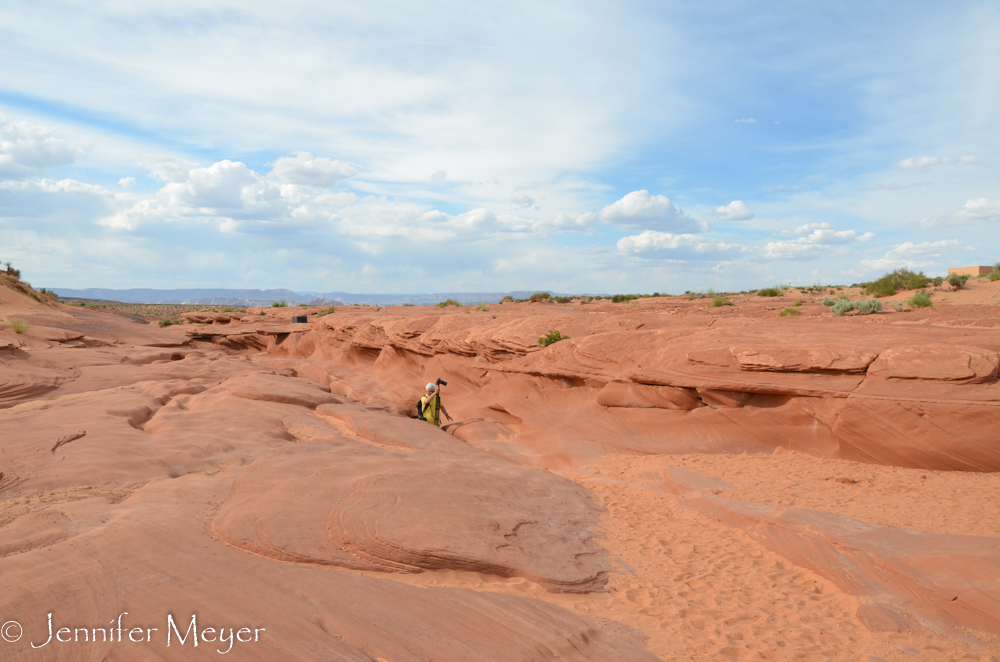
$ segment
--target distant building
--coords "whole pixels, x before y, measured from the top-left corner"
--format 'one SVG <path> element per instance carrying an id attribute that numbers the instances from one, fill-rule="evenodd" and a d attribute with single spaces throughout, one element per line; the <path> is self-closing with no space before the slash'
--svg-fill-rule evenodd
<path id="1" fill-rule="evenodd" d="M 987 275 L 992 272 L 993 268 L 992 266 L 967 266 L 965 267 L 949 268 L 948 273 L 949 276 L 953 274 L 964 275 L 968 275 L 974 277 L 983 275 Z"/>

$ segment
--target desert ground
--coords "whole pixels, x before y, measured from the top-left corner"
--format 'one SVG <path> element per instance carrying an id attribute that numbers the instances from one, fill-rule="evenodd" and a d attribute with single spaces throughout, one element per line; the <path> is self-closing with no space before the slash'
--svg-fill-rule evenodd
<path id="1" fill-rule="evenodd" d="M 978 279 L 962 290 L 934 289 L 932 308 L 895 310 L 912 292 L 885 299 L 885 313 L 834 317 L 821 299 L 858 291 L 786 291 L 779 297 L 729 296 L 731 306 L 698 296 L 450 307 L 251 308 L 232 312 L 182 312 L 186 323 L 161 326 L 153 311 L 70 306 L 0 286 L 0 660 L 178 660 L 227 658 L 240 660 L 463 661 L 843 660 L 878 661 L 1000 660 L 1000 283 Z M 440 378 L 450 421 L 440 429 L 413 417 L 425 383 Z M 537 340 L 555 329 L 568 338 L 544 347 Z"/>

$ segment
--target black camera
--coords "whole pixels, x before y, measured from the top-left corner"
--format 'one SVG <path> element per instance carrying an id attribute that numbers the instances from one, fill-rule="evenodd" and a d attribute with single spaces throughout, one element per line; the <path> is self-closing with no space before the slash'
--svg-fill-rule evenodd
<path id="1" fill-rule="evenodd" d="M 436 384 L 439 385 L 447 385 L 447 382 L 439 378 L 436 380 Z"/>

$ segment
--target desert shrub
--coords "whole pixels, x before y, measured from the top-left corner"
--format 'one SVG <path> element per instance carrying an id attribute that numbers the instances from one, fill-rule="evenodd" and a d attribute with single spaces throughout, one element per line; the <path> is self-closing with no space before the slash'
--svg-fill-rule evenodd
<path id="1" fill-rule="evenodd" d="M 913 272 L 906 268 L 901 268 L 884 275 L 876 280 L 860 284 L 864 287 L 864 293 L 877 297 L 892 296 L 899 290 L 912 290 L 925 287 L 932 281 L 922 272 Z"/>
<path id="2" fill-rule="evenodd" d="M 832 306 L 836 303 L 835 302 L 834 300 L 829 298 L 830 297 L 824 297 L 823 301 L 822 302 L 824 306 Z"/>
<path id="3" fill-rule="evenodd" d="M 21 271 L 13 267 L 11 262 L 4 262 L 4 266 L 6 266 L 6 273 L 10 276 L 14 278 L 14 280 L 20 280 Z"/>
<path id="4" fill-rule="evenodd" d="M 260 311 L 259 314 L 259 316 L 265 316 L 265 312 L 264 311 Z"/>
<path id="5" fill-rule="evenodd" d="M 793 306 L 798 307 L 802 306 L 803 304 L 803 302 L 801 300 L 794 302 Z"/>
<path id="6" fill-rule="evenodd" d="M 948 283 L 955 289 L 962 289 L 970 278 L 969 274 L 950 274 L 947 278 Z"/>
<path id="7" fill-rule="evenodd" d="M 551 295 L 547 292 L 537 292 L 528 297 L 527 301 L 532 302 L 549 302 L 551 299 Z"/>
<path id="8" fill-rule="evenodd" d="M 234 309 L 230 308 L 225 308 L 222 312 L 228 313 L 233 312 L 235 312 Z"/>
<path id="9" fill-rule="evenodd" d="M 573 297 L 569 296 L 557 296 L 553 299 L 558 303 L 564 304 L 565 303 L 569 303 L 573 301 Z"/>
<path id="10" fill-rule="evenodd" d="M 854 309 L 854 304 L 845 298 L 839 300 L 831 306 L 831 312 L 833 315 L 840 316 Z"/>
<path id="11" fill-rule="evenodd" d="M 920 291 L 910 298 L 907 302 L 912 308 L 918 308 L 929 307 L 933 306 L 930 295 L 923 291 Z"/>
<path id="12" fill-rule="evenodd" d="M 501 299 L 500 304 L 511 302 L 515 302 L 515 301 L 514 297 L 513 297 L 509 295 L 505 296 Z"/>
<path id="13" fill-rule="evenodd" d="M 181 319 L 164 319 L 159 322 L 159 327 L 165 327 L 173 325 L 179 325 L 184 323 Z"/>
<path id="14" fill-rule="evenodd" d="M 727 298 L 715 298 L 712 303 L 712 307 L 732 306 L 734 304 Z"/>
<path id="15" fill-rule="evenodd" d="M 477 304 L 477 309 L 480 311 L 485 311 L 489 310 L 485 302 L 479 302 L 478 306 Z"/>
<path id="16" fill-rule="evenodd" d="M 317 318 L 334 313 L 336 310 L 336 306 L 329 306 L 328 308 L 316 314 Z"/>
<path id="17" fill-rule="evenodd" d="M 438 303 L 436 307 L 444 308 L 448 306 L 463 307 L 458 301 L 450 298 Z"/>
<path id="18" fill-rule="evenodd" d="M 619 303 L 626 302 L 634 300 L 641 298 L 641 295 L 637 294 L 616 294 L 611 297 L 611 301 L 614 303 Z"/>
<path id="19" fill-rule="evenodd" d="M 558 342 L 562 340 L 569 339 L 569 336 L 564 336 L 557 330 L 550 330 L 546 335 L 538 339 L 538 344 L 547 347 L 554 343 Z"/>
<path id="20" fill-rule="evenodd" d="M 411 303 L 403 303 L 402 305 L 405 307 L 414 307 L 415 305 Z"/>
<path id="21" fill-rule="evenodd" d="M 854 303 L 855 309 L 861 314 L 866 315 L 881 312 L 883 308 L 882 302 L 874 298 L 855 302 Z"/>
<path id="22" fill-rule="evenodd" d="M 19 334 L 23 334 L 29 327 L 28 323 L 22 319 L 14 317 L 9 319 L 9 323 L 13 332 Z"/>
<path id="23" fill-rule="evenodd" d="M 996 268 L 988 275 L 988 279 L 992 282 L 995 281 L 1000 280 L 1000 271 L 996 270 Z"/>
<path id="24" fill-rule="evenodd" d="M 782 295 L 782 290 L 776 286 L 771 288 L 764 288 L 757 291 L 757 296 L 768 297 L 774 297 Z"/>
<path id="25" fill-rule="evenodd" d="M 800 313 L 802 312 L 794 308 L 788 307 L 790 308 L 786 308 L 778 313 L 779 316 L 786 316 L 791 315 L 793 316 L 802 314 Z"/>
<path id="26" fill-rule="evenodd" d="M 933 285 L 938 286 L 942 285 L 945 279 L 942 277 L 936 277 L 932 279 L 932 281 Z"/>
<path id="27" fill-rule="evenodd" d="M 287 307 L 287 303 L 283 300 L 280 301 L 272 302 L 271 307 L 277 308 L 280 308 Z"/>
<path id="28" fill-rule="evenodd" d="M 901 313 L 904 312 L 904 307 L 902 302 L 897 302 L 896 301 L 895 306 L 896 311 Z"/>

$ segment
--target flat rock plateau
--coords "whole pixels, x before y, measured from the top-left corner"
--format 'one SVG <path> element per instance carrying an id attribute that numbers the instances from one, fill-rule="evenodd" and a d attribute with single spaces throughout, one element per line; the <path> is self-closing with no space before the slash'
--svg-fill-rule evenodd
<path id="1" fill-rule="evenodd" d="M 118 661 L 215 659 L 220 649 L 238 660 L 460 661 L 853 660 L 1000 660 L 1000 282 L 972 281 L 964 291 L 936 291 L 934 308 L 834 318 L 818 293 L 790 290 L 779 297 L 737 296 L 715 308 L 711 298 L 659 297 L 627 302 L 518 303 L 473 307 L 250 308 L 245 312 L 186 313 L 186 323 L 162 327 L 152 318 L 40 301 L 0 286 L 0 320 L 18 316 L 30 325 L 23 334 L 0 324 L 0 659 Z M 450 421 L 440 429 L 414 418 L 424 384 L 440 377 Z M 199 642 L 166 641 L 170 616 L 184 635 L 194 614 Z M 537 340 L 554 329 L 569 337 L 543 348 Z M 48 614 L 59 631 L 48 642 Z"/>

